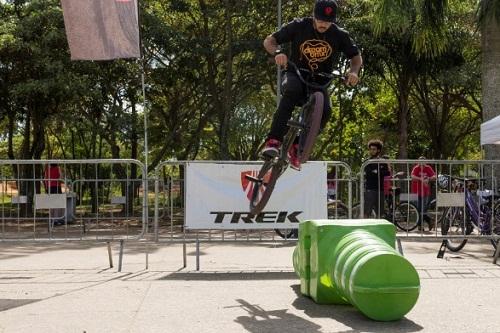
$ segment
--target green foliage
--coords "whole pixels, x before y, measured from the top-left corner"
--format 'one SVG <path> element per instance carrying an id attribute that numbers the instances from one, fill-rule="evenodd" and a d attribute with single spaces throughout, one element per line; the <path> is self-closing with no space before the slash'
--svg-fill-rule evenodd
<path id="1" fill-rule="evenodd" d="M 144 117 L 148 116 L 149 169 L 166 159 L 257 159 L 260 147 L 267 133 L 276 105 L 276 68 L 268 62 L 262 43 L 264 37 L 277 29 L 276 1 L 260 0 L 237 1 L 187 0 L 155 0 L 139 2 L 144 59 L 96 62 L 70 61 L 59 0 L 0 2 L 0 137 L 4 144 L 0 152 L 1 158 L 120 158 L 129 157 L 143 159 Z M 361 85 L 351 91 L 339 85 L 332 88 L 332 118 L 320 136 L 313 158 L 328 160 L 342 160 L 354 166 L 359 165 L 366 154 L 366 141 L 376 137 L 385 141 L 385 153 L 393 157 L 400 155 L 401 109 L 407 105 L 408 157 L 415 157 L 423 152 L 438 158 L 467 158 L 478 156 L 478 129 L 482 114 L 480 88 L 480 41 L 475 25 L 475 0 L 354 0 L 341 2 L 339 21 L 351 34 L 363 52 L 364 66 Z M 285 1 L 283 5 L 283 23 L 311 13 L 311 2 Z M 500 13 L 498 0 L 484 1 L 480 2 L 478 13 L 480 18 Z M 141 73 L 145 75 L 145 102 L 142 95 Z"/>
<path id="2" fill-rule="evenodd" d="M 402 0 L 398 1 L 390 0 L 375 1 L 374 21 L 374 31 L 377 36 L 384 36 L 386 33 L 397 36 L 406 40 L 412 45 L 412 50 L 418 57 L 422 56 L 430 58 L 437 56 L 444 52 L 449 42 L 446 32 L 447 0 Z"/>

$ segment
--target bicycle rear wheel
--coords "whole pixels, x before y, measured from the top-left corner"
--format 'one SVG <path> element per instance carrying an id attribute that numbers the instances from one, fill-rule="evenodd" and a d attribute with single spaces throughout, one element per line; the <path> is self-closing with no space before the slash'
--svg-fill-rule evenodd
<path id="1" fill-rule="evenodd" d="M 253 216 L 259 214 L 267 204 L 273 191 L 277 180 L 286 166 L 278 160 L 276 163 L 274 159 L 266 160 L 260 170 L 256 178 L 251 178 L 247 176 L 247 178 L 253 182 L 253 186 L 251 190 L 250 208 L 250 212 Z"/>
<path id="2" fill-rule="evenodd" d="M 304 121 L 305 127 L 301 133 L 299 141 L 300 151 L 300 159 L 301 163 L 307 162 L 312 151 L 315 141 L 320 129 L 322 114 L 323 116 L 324 98 L 323 93 L 319 92 L 314 92 L 311 96 L 306 108 L 305 112 L 305 117 Z"/>
<path id="3" fill-rule="evenodd" d="M 412 231 L 418 226 L 419 214 L 418 210 L 416 206 L 407 202 L 403 202 L 398 205 L 394 211 L 393 216 L 393 221 L 396 226 L 403 231 L 408 232 Z"/>
<path id="4" fill-rule="evenodd" d="M 492 234 L 499 236 L 500 236 L 500 202 L 496 202 L 493 207 L 491 222 L 492 224 Z M 496 251 L 498 244 L 499 244 L 497 240 L 492 239 L 490 240 Z"/>
<path id="5" fill-rule="evenodd" d="M 361 213 L 361 208 L 360 203 L 356 203 L 352 205 L 352 219 L 358 219 L 362 218 Z"/>
<path id="6" fill-rule="evenodd" d="M 360 219 L 365 218 L 361 213 L 361 207 L 360 203 L 356 203 L 352 205 L 352 219 Z M 373 209 L 368 216 L 367 218 L 377 219 L 377 215 L 375 211 Z"/>
<path id="7" fill-rule="evenodd" d="M 348 219 L 348 210 L 347 206 L 338 200 L 333 200 L 335 201 L 329 202 L 327 204 L 328 215 L 328 219 Z"/>
<path id="8" fill-rule="evenodd" d="M 451 236 L 468 235 L 472 233 L 473 227 L 469 221 L 465 217 L 464 219 L 463 209 L 455 207 L 449 207 L 443 214 L 441 222 L 441 234 L 444 235 L 453 235 Z M 450 251 L 455 252 L 460 251 L 465 245 L 467 243 L 467 239 L 457 238 L 451 238 L 446 240 L 446 246 Z"/>
<path id="9" fill-rule="evenodd" d="M 297 239 L 298 237 L 298 229 L 274 229 L 276 233 L 277 234 L 284 239 Z"/>

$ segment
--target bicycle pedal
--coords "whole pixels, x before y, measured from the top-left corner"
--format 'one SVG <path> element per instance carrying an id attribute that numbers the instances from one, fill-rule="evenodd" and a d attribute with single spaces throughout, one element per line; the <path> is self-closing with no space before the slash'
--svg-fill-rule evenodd
<path id="1" fill-rule="evenodd" d="M 245 178 L 250 181 L 257 183 L 262 183 L 263 181 L 263 180 L 249 175 L 245 175 Z"/>
<path id="2" fill-rule="evenodd" d="M 444 252 L 445 254 L 446 248 L 447 240 L 443 240 L 443 241 L 438 252 L 437 257 L 438 258 L 442 259 L 444 256 Z"/>

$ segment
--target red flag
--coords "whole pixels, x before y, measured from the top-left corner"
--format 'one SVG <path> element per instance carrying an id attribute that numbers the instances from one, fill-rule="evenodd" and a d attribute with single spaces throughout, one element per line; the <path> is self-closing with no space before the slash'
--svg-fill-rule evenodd
<path id="1" fill-rule="evenodd" d="M 61 0 L 67 37 L 72 60 L 105 60 L 121 58 L 140 58 L 138 15 L 137 0 Z"/>

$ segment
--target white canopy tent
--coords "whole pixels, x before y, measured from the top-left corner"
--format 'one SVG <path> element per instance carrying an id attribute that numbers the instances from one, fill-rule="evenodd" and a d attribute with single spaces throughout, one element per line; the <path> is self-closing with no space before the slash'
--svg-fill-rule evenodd
<path id="1" fill-rule="evenodd" d="M 500 144 L 500 115 L 494 118 L 481 124 L 480 131 L 480 139 L 481 145 L 490 144 Z"/>

